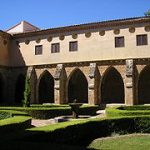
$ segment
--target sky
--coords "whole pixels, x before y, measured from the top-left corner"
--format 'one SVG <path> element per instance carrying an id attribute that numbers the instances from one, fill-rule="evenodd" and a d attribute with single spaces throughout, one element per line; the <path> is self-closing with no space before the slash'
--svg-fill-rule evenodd
<path id="1" fill-rule="evenodd" d="M 117 19 L 135 17 L 144 16 L 144 12 L 148 11 L 150 8 L 150 0 L 2 0 L 0 4 L 0 30 L 6 30 L 10 28 L 20 22 L 24 20 L 29 22 L 34 25 L 42 29 L 46 29 L 56 27 L 66 26 L 71 25 L 87 23 L 100 21 Z"/>

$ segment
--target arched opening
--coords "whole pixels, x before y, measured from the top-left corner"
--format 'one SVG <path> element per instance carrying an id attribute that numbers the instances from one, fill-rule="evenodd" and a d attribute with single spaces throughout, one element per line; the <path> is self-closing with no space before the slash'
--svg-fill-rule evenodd
<path id="1" fill-rule="evenodd" d="M 39 98 L 39 103 L 54 103 L 54 80 L 51 74 L 47 71 L 45 71 L 42 75 L 39 82 L 38 92 Z"/>
<path id="2" fill-rule="evenodd" d="M 103 77 L 101 87 L 102 103 L 106 104 L 109 103 L 124 103 L 124 84 L 122 78 L 120 74 L 114 67 L 108 69 Z"/>
<path id="3" fill-rule="evenodd" d="M 16 84 L 15 97 L 15 102 L 19 104 L 21 104 L 23 99 L 24 99 L 24 95 L 25 85 L 25 76 L 21 74 L 21 75 L 18 76 Z"/>
<path id="4" fill-rule="evenodd" d="M 150 103 L 150 66 L 146 67 L 145 67 L 140 74 L 138 82 L 138 100 L 139 104 L 141 104 Z"/>
<path id="5" fill-rule="evenodd" d="M 4 83 L 2 75 L 0 73 L 0 103 L 3 102 L 3 97 L 4 87 Z"/>
<path id="6" fill-rule="evenodd" d="M 69 79 L 68 84 L 68 102 L 71 103 L 72 103 L 76 98 L 77 102 L 84 103 L 88 103 L 88 85 L 87 80 L 83 73 L 78 69 L 77 69 L 73 71 Z"/>

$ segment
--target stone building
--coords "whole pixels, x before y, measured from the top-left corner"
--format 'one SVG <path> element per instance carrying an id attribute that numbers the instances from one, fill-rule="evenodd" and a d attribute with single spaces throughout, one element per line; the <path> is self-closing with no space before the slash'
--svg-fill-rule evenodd
<path id="1" fill-rule="evenodd" d="M 20 103 L 23 98 L 24 87 L 24 83 L 26 75 L 30 76 L 31 96 L 31 103 L 52 103 L 61 104 L 71 102 L 75 99 L 79 102 L 83 103 L 96 104 L 118 103 L 122 103 L 127 105 L 142 104 L 150 103 L 150 17 L 137 17 L 124 19 L 90 23 L 63 27 L 53 28 L 42 30 L 25 21 L 23 21 L 10 29 L 6 31 L 0 31 L 0 99 L 1 103 Z"/>

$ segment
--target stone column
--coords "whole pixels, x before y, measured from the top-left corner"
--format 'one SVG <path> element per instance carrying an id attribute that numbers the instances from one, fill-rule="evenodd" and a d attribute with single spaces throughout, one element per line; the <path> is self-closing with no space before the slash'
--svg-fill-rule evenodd
<path id="1" fill-rule="evenodd" d="M 132 59 L 128 59 L 127 61 L 126 59 L 126 70 L 125 85 L 125 104 L 128 105 L 134 105 L 134 63 Z"/>
<path id="2" fill-rule="evenodd" d="M 58 64 L 56 68 L 55 74 L 54 77 L 55 81 L 54 79 L 54 91 L 55 103 L 58 104 L 62 104 L 66 103 L 66 85 L 65 87 L 66 83 L 66 80 L 67 78 L 65 70 L 63 64 Z"/>
<path id="3" fill-rule="evenodd" d="M 89 69 L 89 73 L 88 88 L 88 98 L 89 102 L 87 102 L 91 105 L 99 104 L 99 91 L 100 77 L 97 67 L 96 63 L 90 63 Z"/>

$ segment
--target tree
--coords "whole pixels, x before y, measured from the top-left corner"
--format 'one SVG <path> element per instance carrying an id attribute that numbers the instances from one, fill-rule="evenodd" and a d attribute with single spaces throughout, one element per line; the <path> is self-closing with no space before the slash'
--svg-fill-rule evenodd
<path id="1" fill-rule="evenodd" d="M 146 17 L 147 16 L 150 16 L 150 8 L 148 11 L 144 13 Z"/>
<path id="2" fill-rule="evenodd" d="M 27 76 L 26 75 L 25 86 L 24 96 L 23 103 L 23 107 L 29 107 L 30 105 L 30 98 L 31 94 L 30 83 L 30 78 Z"/>

